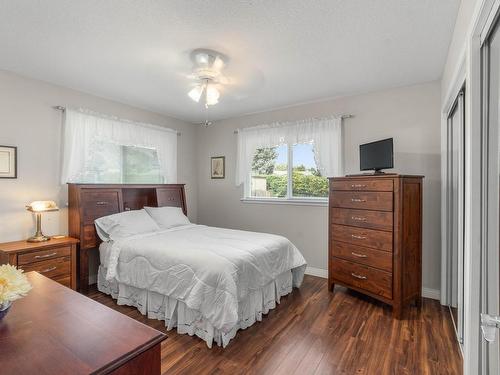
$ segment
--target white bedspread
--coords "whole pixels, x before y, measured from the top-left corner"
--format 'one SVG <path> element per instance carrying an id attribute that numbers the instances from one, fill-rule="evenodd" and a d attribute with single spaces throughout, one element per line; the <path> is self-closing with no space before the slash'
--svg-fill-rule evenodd
<path id="1" fill-rule="evenodd" d="M 210 227 L 192 224 L 155 233 L 131 237 L 117 241 L 108 246 L 106 253 L 107 280 L 115 279 L 120 283 L 162 294 L 184 302 L 191 309 L 196 310 L 216 328 L 228 333 L 238 322 L 238 303 L 254 290 L 260 289 L 286 271 L 293 270 L 293 286 L 297 287 L 301 284 L 306 264 L 305 260 L 297 248 L 286 238 L 275 235 Z"/>

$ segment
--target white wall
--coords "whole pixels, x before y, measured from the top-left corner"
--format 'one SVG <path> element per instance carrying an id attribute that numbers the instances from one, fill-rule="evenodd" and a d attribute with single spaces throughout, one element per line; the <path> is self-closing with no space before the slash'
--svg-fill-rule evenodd
<path id="1" fill-rule="evenodd" d="M 453 83 L 454 78 L 462 62 L 466 56 L 466 44 L 467 39 L 470 35 L 474 13 L 477 11 L 480 0 L 461 0 L 460 8 L 458 13 L 452 38 L 449 48 L 446 63 L 443 71 L 442 82 L 442 96 L 443 106 L 447 99 L 448 92 Z"/>
<path id="2" fill-rule="evenodd" d="M 179 130 L 183 134 L 179 137 L 178 152 L 178 181 L 186 184 L 188 212 L 191 221 L 197 221 L 197 199 L 195 126 L 175 119 L 69 89 L 22 77 L 8 72 L 0 71 L 0 145 L 18 146 L 18 179 L 0 179 L 0 242 L 24 239 L 31 235 L 34 229 L 34 221 L 32 215 L 24 209 L 25 205 L 34 200 L 55 199 L 62 211 L 43 215 L 43 229 L 45 234 L 67 234 L 67 187 L 59 184 L 61 137 L 61 112 L 53 109 L 52 106 L 59 105 L 71 107 L 85 107 L 100 112 L 124 118 L 165 126 Z"/>
<path id="3" fill-rule="evenodd" d="M 201 128 L 197 131 L 198 143 L 198 219 L 200 224 L 268 232 L 284 235 L 299 247 L 312 268 L 327 269 L 327 207 L 257 204 L 241 203 L 242 187 L 234 187 L 236 143 L 234 129 L 277 121 L 296 120 L 310 117 L 334 114 L 353 114 L 355 118 L 345 120 L 344 138 L 346 173 L 359 173 L 358 145 L 365 142 L 390 137 L 394 137 L 395 149 L 395 171 L 407 174 L 425 174 L 424 186 L 423 285 L 431 289 L 439 289 L 440 283 L 440 82 L 425 84 L 307 104 L 220 121 L 207 128 Z M 210 156 L 226 155 L 226 180 L 211 180 L 209 174 Z"/>

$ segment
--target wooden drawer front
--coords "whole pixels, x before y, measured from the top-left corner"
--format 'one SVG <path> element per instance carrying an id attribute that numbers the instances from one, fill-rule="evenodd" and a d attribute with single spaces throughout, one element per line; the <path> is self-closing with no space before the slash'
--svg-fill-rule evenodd
<path id="1" fill-rule="evenodd" d="M 393 179 L 353 179 L 351 180 L 333 180 L 330 186 L 331 190 L 359 191 L 380 191 L 393 192 Z"/>
<path id="2" fill-rule="evenodd" d="M 337 208 L 331 208 L 330 210 L 331 222 L 337 224 L 347 225 L 365 228 L 389 231 L 392 231 L 393 227 L 393 213 L 391 212 L 378 211 L 360 210 Z"/>
<path id="3" fill-rule="evenodd" d="M 54 279 L 58 278 L 62 278 L 70 275 L 70 269 L 71 264 L 70 257 L 61 257 L 53 259 L 38 262 L 22 266 L 22 268 L 25 272 L 34 271 L 38 272 L 47 277 Z"/>
<path id="4" fill-rule="evenodd" d="M 71 252 L 71 246 L 67 246 L 63 247 L 28 253 L 20 254 L 18 256 L 18 264 L 21 265 L 32 263 L 64 256 L 70 256 Z"/>
<path id="5" fill-rule="evenodd" d="M 98 238 L 94 224 L 89 224 L 91 225 L 84 225 L 83 228 L 83 237 L 80 248 L 85 249 L 93 248 L 97 247 L 98 242 Z"/>
<path id="6" fill-rule="evenodd" d="M 334 258 L 332 265 L 333 277 L 348 286 L 353 286 L 387 298 L 392 300 L 392 274 L 388 272 L 383 271 L 355 263 L 343 260 L 339 258 Z"/>
<path id="7" fill-rule="evenodd" d="M 341 242 L 333 241 L 332 246 L 332 252 L 334 256 L 357 263 L 366 265 L 392 273 L 393 265 L 392 253 L 368 248 Z"/>
<path id="8" fill-rule="evenodd" d="M 332 233 L 332 238 L 335 240 L 353 244 L 355 245 L 373 248 L 380 250 L 392 252 L 393 247 L 392 232 L 381 231 L 369 229 L 364 229 L 353 227 L 333 224 L 331 229 Z"/>
<path id="9" fill-rule="evenodd" d="M 101 217 L 120 212 L 120 206 L 119 191 L 115 190 L 105 191 L 86 191 L 81 193 L 83 216 L 83 220 L 84 224 L 93 224 L 94 220 Z"/>
<path id="10" fill-rule="evenodd" d="M 393 211 L 393 193 L 389 192 L 354 192 L 334 191 L 330 197 L 330 204 L 332 207 L 349 208 L 367 210 Z"/>
<path id="11" fill-rule="evenodd" d="M 182 190 L 178 188 L 167 189 L 167 188 L 156 189 L 158 207 L 169 206 L 178 207 L 182 207 Z"/>
<path id="12" fill-rule="evenodd" d="M 66 276 L 54 278 L 54 282 L 55 281 L 67 287 L 71 288 L 71 278 L 68 274 L 68 276 Z"/>

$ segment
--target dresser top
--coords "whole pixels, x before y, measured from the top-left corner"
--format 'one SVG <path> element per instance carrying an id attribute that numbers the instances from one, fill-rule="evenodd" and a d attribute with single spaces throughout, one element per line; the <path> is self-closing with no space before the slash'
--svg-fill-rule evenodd
<path id="1" fill-rule="evenodd" d="M 65 236 L 61 238 L 51 238 L 50 240 L 42 242 L 29 242 L 25 240 L 9 242 L 4 243 L 0 243 L 0 252 L 9 253 L 23 252 L 23 251 L 48 249 L 54 247 L 59 247 L 65 245 L 77 244 L 80 241 L 74 238 Z"/>
<path id="2" fill-rule="evenodd" d="M 425 177 L 426 176 L 420 175 L 410 175 L 393 173 L 375 174 L 371 173 L 367 173 L 365 174 L 358 174 L 348 175 L 340 177 L 329 177 L 330 180 L 341 180 L 364 179 L 384 179 L 405 178 L 417 178 L 421 179 Z"/>
<path id="3" fill-rule="evenodd" d="M 0 363 L 2 363 L 2 374 L 71 374 L 107 373 L 117 368 L 132 358 L 157 344 L 166 338 L 165 334 L 132 319 L 55 282 L 35 272 L 27 272 L 27 276 L 33 288 L 25 298 L 14 302 L 9 312 L 0 324 Z"/>

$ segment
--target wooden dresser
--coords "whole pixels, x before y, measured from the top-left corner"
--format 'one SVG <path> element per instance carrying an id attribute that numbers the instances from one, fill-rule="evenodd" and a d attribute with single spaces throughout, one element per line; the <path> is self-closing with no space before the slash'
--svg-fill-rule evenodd
<path id="1" fill-rule="evenodd" d="M 183 184 L 161 184 L 157 185 L 147 184 L 68 184 L 69 208 L 69 235 L 80 240 L 78 260 L 78 290 L 87 294 L 89 281 L 88 258 L 88 250 L 98 247 L 100 241 L 95 229 L 94 220 L 104 216 L 125 211 L 141 209 L 145 206 L 157 207 L 164 206 L 182 207 L 184 214 L 187 214 L 185 193 Z"/>
<path id="2" fill-rule="evenodd" d="M 78 240 L 70 237 L 63 237 L 59 238 L 52 238 L 48 241 L 35 243 L 24 241 L 19 241 L 4 243 L 0 244 L 0 264 L 10 264 L 22 269 L 26 272 L 32 271 L 36 271 L 58 282 L 63 285 L 76 289 L 77 276 L 76 275 L 76 265 L 77 261 L 76 256 Z"/>
<path id="3" fill-rule="evenodd" d="M 421 297 L 422 220 L 422 184 L 423 176 L 414 176 L 391 174 L 363 175 L 330 179 L 329 208 L 329 287 L 332 291 L 336 283 L 345 286 L 392 305 L 394 318 L 400 318 L 404 306 L 414 301 L 419 305 Z"/>
<path id="4" fill-rule="evenodd" d="M 26 297 L 14 302 L 8 313 L 0 324 L 0 373 L 6 375 L 44 375 L 69 374 L 73 375 L 96 374 L 105 374 L 124 375 L 128 374 L 159 375 L 161 371 L 161 342 L 166 338 L 165 334 L 147 326 L 61 285 L 35 272 L 28 272 L 27 277 L 33 287 Z"/>

